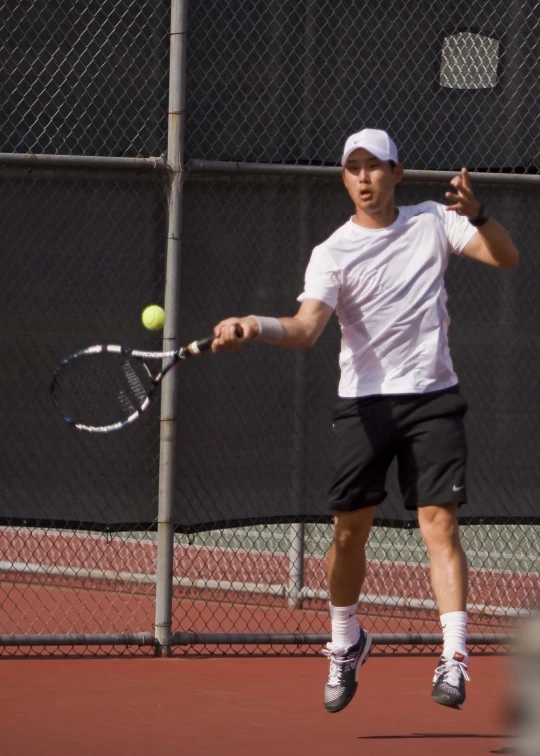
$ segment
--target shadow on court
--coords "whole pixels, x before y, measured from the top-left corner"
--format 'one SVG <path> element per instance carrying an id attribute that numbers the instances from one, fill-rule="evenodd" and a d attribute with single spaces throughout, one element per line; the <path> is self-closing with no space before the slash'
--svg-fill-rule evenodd
<path id="1" fill-rule="evenodd" d="M 482 733 L 413 733 L 408 735 L 385 735 L 363 736 L 359 736 L 359 739 L 366 740 L 390 740 L 413 739 L 436 739 L 459 738 L 463 738 L 467 739 L 471 738 L 492 739 L 502 738 L 508 741 L 509 735 L 502 735 Z"/>

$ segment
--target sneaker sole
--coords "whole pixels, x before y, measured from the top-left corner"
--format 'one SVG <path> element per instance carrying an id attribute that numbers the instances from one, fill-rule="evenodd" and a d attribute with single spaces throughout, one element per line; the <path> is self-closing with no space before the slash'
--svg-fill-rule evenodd
<path id="1" fill-rule="evenodd" d="M 453 702 L 449 699 L 447 697 L 441 696 L 432 695 L 432 700 L 436 703 L 443 706 L 457 710 L 463 710 L 465 703 L 459 704 Z"/>
<path id="2" fill-rule="evenodd" d="M 337 713 L 341 711 L 348 706 L 354 697 L 359 683 L 355 683 L 354 689 L 352 691 L 349 697 L 343 702 L 335 708 L 329 708 L 325 706 L 326 711 L 329 713 Z"/>
<path id="3" fill-rule="evenodd" d="M 327 713 L 338 713 L 348 706 L 354 697 L 358 687 L 357 677 L 360 669 L 368 659 L 371 652 L 372 644 L 372 640 L 371 635 L 368 634 L 364 651 L 355 670 L 356 680 L 354 688 L 348 698 L 336 708 L 328 708 L 325 706 Z"/>

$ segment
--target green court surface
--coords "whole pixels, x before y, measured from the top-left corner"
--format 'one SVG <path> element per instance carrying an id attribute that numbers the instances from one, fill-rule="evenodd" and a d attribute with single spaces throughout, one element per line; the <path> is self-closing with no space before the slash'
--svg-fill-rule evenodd
<path id="1" fill-rule="evenodd" d="M 526 573 L 538 571 L 540 563 L 540 526 L 520 525 L 476 525 L 461 527 L 461 539 L 471 568 Z M 177 544 L 198 545 L 213 548 L 266 552 L 285 554 L 289 553 L 291 538 L 291 525 L 272 525 L 217 530 L 188 535 L 176 535 Z M 418 529 L 399 529 L 374 527 L 369 540 L 367 554 L 369 560 L 394 562 L 427 563 L 427 554 Z M 309 524 L 304 526 L 306 555 L 325 556 L 330 545 L 332 537 L 332 526 Z"/>

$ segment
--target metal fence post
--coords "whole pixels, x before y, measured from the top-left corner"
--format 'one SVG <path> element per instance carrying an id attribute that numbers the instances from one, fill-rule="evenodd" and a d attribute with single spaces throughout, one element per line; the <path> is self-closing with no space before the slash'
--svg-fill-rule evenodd
<path id="1" fill-rule="evenodd" d="M 312 149 L 312 128 L 313 80 L 315 20 L 313 10 L 313 0 L 308 0 L 305 15 L 305 33 L 304 38 L 305 46 L 302 109 L 302 159 L 310 158 Z M 306 428 L 305 423 L 305 381 L 306 357 L 304 353 L 299 353 L 296 360 L 295 391 L 295 459 L 297 468 L 295 476 L 297 500 L 303 512 L 305 501 Z M 290 607 L 300 608 L 302 604 L 304 573 L 305 527 L 303 523 L 292 523 L 289 532 L 289 570 L 288 603 Z M 300 248 L 298 272 L 301 281 L 306 267 L 303 253 L 310 249 L 309 184 L 307 179 L 300 178 L 299 236 Z"/>
<path id="2" fill-rule="evenodd" d="M 295 380 L 294 457 L 295 461 L 294 482 L 294 492 L 296 499 L 298 512 L 304 513 L 306 492 L 306 410 L 306 355 L 303 351 L 296 354 Z M 289 531 L 289 544 L 288 557 L 289 561 L 288 586 L 288 605 L 292 608 L 301 608 L 303 595 L 305 536 L 305 527 L 303 523 L 299 522 L 291 524 Z M 304 253 L 310 249 L 309 215 L 309 179 L 301 178 L 299 210 L 299 247 L 298 272 L 300 280 L 303 275 L 305 266 Z"/>
<path id="3" fill-rule="evenodd" d="M 304 523 L 294 523 L 290 525 L 289 534 L 289 574 L 288 605 L 292 608 L 300 608 L 302 604 L 302 598 L 304 563 Z"/>
<path id="4" fill-rule="evenodd" d="M 179 294 L 180 278 L 182 210 L 182 187 L 184 148 L 187 11 L 188 0 L 172 0 L 171 7 L 169 96 L 167 161 L 169 169 L 168 225 L 167 242 L 165 305 L 166 319 L 163 343 L 163 351 L 177 348 L 180 304 Z M 174 544 L 174 525 L 172 521 L 175 492 L 177 389 L 177 374 L 173 371 L 163 385 L 161 405 L 161 421 L 158 520 L 158 545 L 156 587 L 155 636 L 158 643 L 156 653 L 160 656 L 169 656 L 171 652 L 172 622 L 172 591 Z"/>

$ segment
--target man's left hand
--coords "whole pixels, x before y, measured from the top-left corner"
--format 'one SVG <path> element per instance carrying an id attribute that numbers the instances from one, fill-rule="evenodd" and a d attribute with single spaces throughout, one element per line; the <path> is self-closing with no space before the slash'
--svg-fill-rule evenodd
<path id="1" fill-rule="evenodd" d="M 472 186 L 470 176 L 466 168 L 463 167 L 459 176 L 454 177 L 451 181 L 451 185 L 456 191 L 456 193 L 448 192 L 444 196 L 453 203 L 445 208 L 449 211 L 454 211 L 461 215 L 469 218 L 470 220 L 478 217 L 480 210 L 481 204 L 475 197 L 472 190 Z"/>

